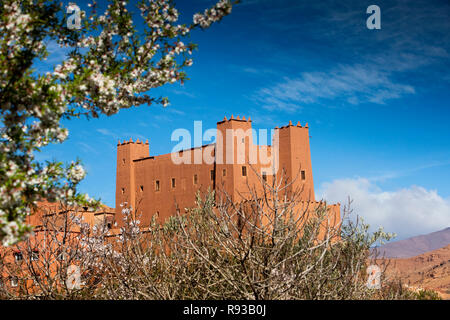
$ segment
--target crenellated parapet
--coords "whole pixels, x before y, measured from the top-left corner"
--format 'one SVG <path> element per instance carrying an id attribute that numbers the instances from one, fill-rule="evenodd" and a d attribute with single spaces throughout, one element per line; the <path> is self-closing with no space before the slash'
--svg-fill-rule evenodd
<path id="1" fill-rule="evenodd" d="M 287 125 L 280 127 L 276 126 L 275 129 L 283 129 L 292 127 L 303 128 L 309 128 L 308 123 L 306 123 L 303 127 L 300 122 L 299 120 L 297 123 L 298 124 L 294 126 L 291 120 L 290 120 L 288 125 Z"/>
<path id="2" fill-rule="evenodd" d="M 230 118 L 231 119 L 227 119 L 226 115 L 223 120 L 216 123 L 219 124 L 220 124 L 232 121 L 248 122 L 251 123 L 252 121 L 250 117 L 249 116 L 247 120 L 244 115 L 241 120 L 240 116 L 238 116 L 235 118 L 233 114 L 232 114 Z"/>
<path id="3" fill-rule="evenodd" d="M 148 139 L 147 141 L 146 139 L 145 144 L 144 142 L 139 140 L 138 138 L 136 141 L 137 142 L 133 142 L 132 138 L 129 139 L 131 140 L 126 141 L 125 139 L 122 143 L 119 138 L 117 146 L 119 146 L 131 144 L 149 145 Z"/>

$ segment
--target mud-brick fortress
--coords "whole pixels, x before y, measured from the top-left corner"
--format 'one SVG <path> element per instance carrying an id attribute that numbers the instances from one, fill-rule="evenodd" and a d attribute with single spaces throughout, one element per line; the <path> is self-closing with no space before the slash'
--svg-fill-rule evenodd
<path id="1" fill-rule="evenodd" d="M 123 223 L 120 212 L 122 204 L 126 203 L 140 215 L 141 225 L 147 226 L 154 214 L 162 222 L 172 215 L 185 212 L 185 208 L 194 207 L 197 192 L 205 193 L 209 190 L 216 190 L 216 195 L 227 194 L 235 203 L 250 197 L 249 186 L 262 189 L 261 179 L 270 184 L 275 176 L 278 180 L 282 175 L 290 180 L 289 190 L 301 190 L 300 201 L 311 210 L 320 204 L 315 199 L 309 140 L 308 124 L 303 126 L 299 123 L 275 128 L 275 135 L 278 135 L 278 159 L 276 164 L 272 161 L 265 161 L 264 156 L 273 154 L 275 147 L 254 145 L 251 132 L 252 120 L 233 116 L 229 119 L 225 118 L 217 124 L 217 135 L 215 143 L 192 149 L 179 151 L 175 154 L 167 154 L 151 157 L 148 142 L 134 141 L 119 142 L 117 146 L 116 203 L 116 220 L 119 228 Z M 337 222 L 340 216 L 339 204 L 327 206 L 329 212 Z M 173 158 L 185 160 L 181 164 Z M 205 157 L 213 160 L 204 161 Z"/>

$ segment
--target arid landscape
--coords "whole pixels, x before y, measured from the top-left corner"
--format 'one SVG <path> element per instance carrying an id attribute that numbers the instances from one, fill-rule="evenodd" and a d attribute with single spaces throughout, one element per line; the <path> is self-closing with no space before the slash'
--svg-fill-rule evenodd
<path id="1" fill-rule="evenodd" d="M 431 289 L 439 293 L 443 299 L 450 300 L 450 241 L 448 240 L 450 236 L 450 227 L 440 231 L 391 243 L 380 248 L 380 251 L 384 252 L 389 262 L 386 271 L 386 276 L 389 277 L 398 276 L 402 281 L 413 289 Z M 428 251 L 419 255 L 409 256 L 412 252 L 429 249 L 432 246 L 445 243 L 447 244 L 440 248 Z"/>

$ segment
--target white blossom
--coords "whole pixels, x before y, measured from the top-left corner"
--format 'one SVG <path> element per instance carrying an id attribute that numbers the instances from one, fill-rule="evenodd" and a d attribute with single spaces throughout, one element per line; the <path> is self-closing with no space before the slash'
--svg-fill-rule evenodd
<path id="1" fill-rule="evenodd" d="M 69 173 L 69 177 L 72 181 L 76 182 L 80 181 L 84 178 L 86 173 L 85 172 L 84 168 L 80 165 L 76 165 L 72 167 Z"/>

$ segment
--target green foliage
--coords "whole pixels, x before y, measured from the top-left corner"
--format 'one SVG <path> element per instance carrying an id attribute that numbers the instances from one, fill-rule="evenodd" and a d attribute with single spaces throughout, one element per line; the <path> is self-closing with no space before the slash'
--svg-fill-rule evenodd
<path id="1" fill-rule="evenodd" d="M 437 292 L 434 291 L 429 289 L 421 289 L 416 292 L 413 293 L 415 299 L 420 300 L 442 300 L 442 299 Z"/>

